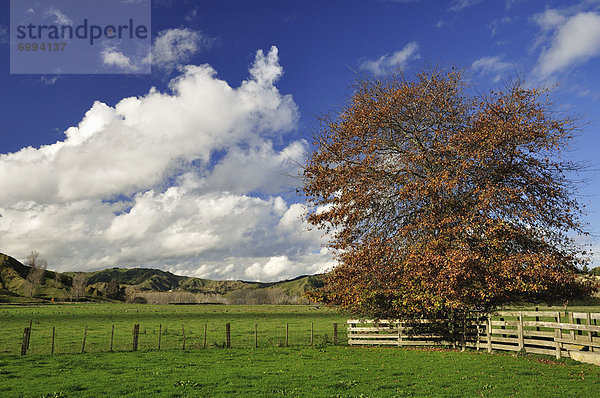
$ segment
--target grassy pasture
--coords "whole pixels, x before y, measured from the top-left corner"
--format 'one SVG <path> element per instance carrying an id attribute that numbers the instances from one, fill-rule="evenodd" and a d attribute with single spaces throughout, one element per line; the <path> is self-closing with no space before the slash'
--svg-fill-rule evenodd
<path id="1" fill-rule="evenodd" d="M 181 349 L 183 345 L 183 323 L 186 337 L 186 348 L 200 348 L 204 346 L 204 329 L 207 324 L 207 347 L 222 346 L 225 342 L 225 324 L 230 322 L 232 347 L 243 348 L 253 348 L 255 343 L 255 323 L 258 327 L 258 347 L 285 346 L 286 328 L 288 324 L 290 346 L 310 346 L 311 321 L 314 329 L 314 344 L 322 345 L 332 341 L 333 323 L 338 322 L 340 344 L 346 343 L 345 324 L 347 317 L 333 310 L 309 306 L 165 305 L 93 304 L 61 304 L 20 307 L 16 306 L 0 306 L 0 324 L 2 328 L 0 335 L 0 352 L 15 354 L 20 353 L 23 330 L 32 320 L 32 330 L 29 354 L 51 353 L 52 326 L 55 327 L 55 353 L 81 353 L 85 325 L 87 326 L 86 352 L 96 352 L 109 351 L 112 325 L 115 327 L 113 349 L 117 351 L 132 350 L 132 330 L 135 323 L 140 324 L 139 351 L 158 349 L 159 325 L 162 325 L 161 349 Z"/>
<path id="2" fill-rule="evenodd" d="M 251 349 L 236 348 L 226 349 L 152 351 L 131 353 L 104 353 L 18 356 L 12 355 L 0 355 L 0 397 L 147 397 L 154 396 L 177 397 L 276 397 L 280 396 L 301 397 L 410 397 L 415 396 L 438 397 L 596 397 L 600 388 L 600 368 L 568 361 L 559 363 L 533 356 L 512 356 L 479 352 L 431 351 L 390 348 L 366 348 L 335 346 L 320 348 L 296 347 L 278 347 Z"/>
<path id="3" fill-rule="evenodd" d="M 339 323 L 340 344 L 345 344 L 345 315 L 327 309 L 308 306 L 161 306 L 115 304 L 69 304 L 37 306 L 0 306 L 0 397 L 144 397 L 155 396 L 178 397 L 278 397 L 392 397 L 421 396 L 458 397 L 467 396 L 510 397 L 594 397 L 600 390 L 600 368 L 564 359 L 556 363 L 552 357 L 510 355 L 471 351 L 402 349 L 396 348 L 331 346 L 332 322 Z M 29 355 L 19 356 L 23 328 L 29 325 L 31 319 L 33 326 Z M 140 323 L 140 352 L 131 353 L 133 323 Z M 226 322 L 231 323 L 233 349 L 223 349 Z M 56 355 L 49 355 L 52 325 L 56 327 Z M 107 352 L 112 324 L 115 324 L 115 353 Z M 88 326 L 86 354 L 80 354 L 84 325 Z M 159 324 L 163 325 L 162 351 L 156 351 Z M 314 322 L 315 346 L 309 348 L 310 322 Z M 259 326 L 259 348 L 254 348 L 254 324 Z M 182 351 L 182 322 L 186 329 L 186 350 Z M 207 349 L 203 349 L 204 324 L 208 324 Z M 289 324 L 289 347 L 285 347 L 285 323 Z"/>

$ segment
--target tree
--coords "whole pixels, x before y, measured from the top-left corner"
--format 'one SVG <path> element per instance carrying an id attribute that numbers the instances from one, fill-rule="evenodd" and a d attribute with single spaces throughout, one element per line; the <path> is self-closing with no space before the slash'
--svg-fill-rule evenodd
<path id="1" fill-rule="evenodd" d="M 26 288 L 28 295 L 31 299 L 35 293 L 38 287 L 42 283 L 47 266 L 46 260 L 39 258 L 39 252 L 33 251 L 26 257 L 26 265 L 30 267 L 29 273 L 26 278 L 27 281 Z"/>
<path id="2" fill-rule="evenodd" d="M 55 279 L 54 284 L 55 282 L 55 289 L 59 289 L 62 282 L 62 277 L 60 273 L 59 272 L 55 272 L 54 275 Z"/>
<path id="3" fill-rule="evenodd" d="M 76 301 L 80 298 L 85 294 L 86 279 L 87 279 L 84 273 L 78 273 L 72 278 L 71 297 Z"/>
<path id="4" fill-rule="evenodd" d="M 573 185 L 567 177 L 568 173 L 578 169 L 577 165 L 561 158 L 561 150 L 567 146 L 577 129 L 574 120 L 557 112 L 546 90 L 526 88 L 521 81 L 506 86 L 505 90 L 482 96 L 468 96 L 462 71 L 431 69 L 418 73 L 412 81 L 400 74 L 381 80 L 363 80 L 356 83 L 353 94 L 344 108 L 323 117 L 303 174 L 303 190 L 311 207 L 307 221 L 332 233 L 329 245 L 337 251 L 339 265 L 329 274 L 325 288 L 312 293 L 313 298 L 362 314 L 380 317 L 442 317 L 475 309 L 490 310 L 509 303 L 560 300 L 588 294 L 589 288 L 575 281 L 577 267 L 584 262 L 568 233 L 584 233 L 580 220 L 582 209 L 573 196 Z"/>
<path id="5" fill-rule="evenodd" d="M 113 278 L 111 278 L 106 284 L 105 286 L 104 293 L 107 298 L 117 299 L 121 299 L 122 297 L 122 291 L 117 279 Z"/>

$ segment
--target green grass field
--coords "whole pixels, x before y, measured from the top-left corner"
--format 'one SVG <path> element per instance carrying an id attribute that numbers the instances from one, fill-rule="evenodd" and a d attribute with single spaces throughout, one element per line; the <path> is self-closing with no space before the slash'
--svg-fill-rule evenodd
<path id="1" fill-rule="evenodd" d="M 288 345 L 293 346 L 310 346 L 311 322 L 314 332 L 314 345 L 323 345 L 333 340 L 333 323 L 339 323 L 339 340 L 342 345 L 346 343 L 345 324 L 347 317 L 333 310 L 311 306 L 278 306 L 166 305 L 162 306 L 115 304 L 63 304 L 64 305 L 14 306 L 0 306 L 0 324 L 2 328 L 0 335 L 0 352 L 15 354 L 20 353 L 23 329 L 32 323 L 32 330 L 29 353 L 34 354 L 51 353 L 52 328 L 55 328 L 55 353 L 81 353 L 85 326 L 87 326 L 86 352 L 98 352 L 109 351 L 112 328 L 114 324 L 114 337 L 113 350 L 118 351 L 131 350 L 133 324 L 140 324 L 139 350 L 144 351 L 158 348 L 159 328 L 162 327 L 161 349 L 179 349 L 183 347 L 183 324 L 185 332 L 187 349 L 204 347 L 204 330 L 207 325 L 207 346 L 221 346 L 226 342 L 225 323 L 231 323 L 231 347 L 252 349 L 255 345 L 255 325 L 257 325 L 259 347 L 284 346 L 286 339 L 286 323 L 288 332 Z"/>
<path id="2" fill-rule="evenodd" d="M 552 357 L 525 355 L 491 354 L 484 352 L 429 349 L 371 348 L 345 346 L 345 316 L 329 309 L 301 306 L 162 306 L 112 304 L 78 304 L 31 307 L 0 306 L 0 397 L 242 397 L 404 397 L 408 396 L 459 397 L 510 397 L 594 397 L 600 395 L 600 367 L 563 359 L 556 363 Z M 31 321 L 33 325 L 29 355 L 18 356 L 24 327 Z M 133 323 L 140 323 L 140 351 L 131 353 Z M 221 348 L 225 341 L 225 325 L 231 323 L 233 349 Z M 333 322 L 339 323 L 340 346 L 331 345 Z M 52 325 L 56 328 L 56 355 L 49 355 Z M 115 325 L 115 353 L 108 352 L 111 326 Z M 86 354 L 80 354 L 84 325 L 88 327 Z M 162 350 L 157 352 L 158 324 L 163 324 Z M 259 327 L 259 348 L 254 348 L 254 324 Z M 314 323 L 315 345 L 310 347 L 310 322 Z M 182 322 L 186 329 L 186 351 L 182 350 Z M 203 348 L 204 324 L 208 324 L 207 349 Z M 285 323 L 289 325 L 289 347 L 285 347 Z"/>
<path id="3" fill-rule="evenodd" d="M 600 368 L 568 361 L 558 364 L 531 356 L 520 357 L 479 352 L 427 351 L 392 348 L 363 348 L 336 346 L 321 348 L 293 347 L 279 347 L 252 349 L 173 350 L 156 352 L 46 355 L 34 355 L 23 357 L 8 355 L 0 356 L 0 397 L 150 397 L 154 396 L 177 397 L 395 397 L 419 396 L 436 397 L 507 397 L 511 396 L 534 397 L 596 397 L 600 388 Z"/>

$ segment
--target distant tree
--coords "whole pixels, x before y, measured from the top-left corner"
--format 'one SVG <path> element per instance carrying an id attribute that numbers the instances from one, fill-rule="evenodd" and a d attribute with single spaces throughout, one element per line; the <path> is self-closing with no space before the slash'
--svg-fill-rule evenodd
<path id="1" fill-rule="evenodd" d="M 71 297 L 76 301 L 83 297 L 85 293 L 86 281 L 86 277 L 84 273 L 77 273 L 72 280 L 72 285 L 70 293 Z"/>
<path id="2" fill-rule="evenodd" d="M 55 288 L 58 289 L 61 284 L 62 280 L 62 277 L 60 273 L 59 272 L 55 272 L 54 276 L 55 278 Z"/>
<path id="3" fill-rule="evenodd" d="M 260 305 L 267 304 L 273 305 L 290 304 L 298 304 L 300 301 L 300 297 L 296 296 L 290 296 L 284 289 L 277 287 L 270 287 L 272 288 L 242 289 L 233 291 L 227 295 L 227 299 L 230 304 Z"/>
<path id="4" fill-rule="evenodd" d="M 488 310 L 519 302 L 557 301 L 589 294 L 590 289 L 575 280 L 583 261 L 580 250 L 569 237 L 571 233 L 582 233 L 580 204 L 573 197 L 573 186 L 566 175 L 579 169 L 577 165 L 561 157 L 561 149 L 567 148 L 576 130 L 574 120 L 561 114 L 549 100 L 547 90 L 532 89 L 519 82 L 484 96 L 469 96 L 461 71 L 429 69 L 410 79 L 401 74 L 378 80 L 358 81 L 345 107 L 324 117 L 322 127 L 315 135 L 314 150 L 309 156 L 304 173 L 304 191 L 313 210 L 308 217 L 308 222 L 332 232 L 331 247 L 338 250 L 339 264 L 328 277 L 326 286 L 312 297 L 367 316 L 383 317 L 441 317 L 476 309 Z"/>
<path id="5" fill-rule="evenodd" d="M 29 297 L 33 297 L 38 287 L 42 283 L 47 266 L 46 260 L 39 258 L 39 252 L 33 251 L 27 256 L 26 263 L 27 266 L 31 267 L 27 276 L 26 281 L 27 279 L 26 289 Z"/>
<path id="6" fill-rule="evenodd" d="M 104 294 L 107 298 L 118 299 L 122 298 L 122 294 L 120 286 L 116 278 L 112 278 L 105 284 Z"/>

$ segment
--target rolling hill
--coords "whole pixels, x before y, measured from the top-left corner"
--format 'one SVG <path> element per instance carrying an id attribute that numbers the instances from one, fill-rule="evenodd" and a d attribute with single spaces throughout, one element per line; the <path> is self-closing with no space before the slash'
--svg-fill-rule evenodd
<path id="1" fill-rule="evenodd" d="M 268 283 L 225 280 L 213 280 L 176 275 L 169 272 L 147 268 L 111 268 L 104 270 L 84 273 L 86 277 L 86 299 L 97 300 L 112 299 L 144 302 L 169 303 L 194 302 L 196 303 L 209 302 L 225 303 L 229 302 L 242 303 L 293 303 L 302 301 L 304 292 L 324 285 L 321 275 L 302 276 L 289 280 Z M 56 273 L 52 271 L 46 271 L 42 282 L 33 298 L 27 297 L 25 288 L 27 284 L 26 278 L 30 268 L 10 256 L 0 253 L 0 302 L 39 301 L 70 299 L 69 292 L 76 272 Z M 109 285 L 116 286 L 116 290 L 109 294 Z"/>

